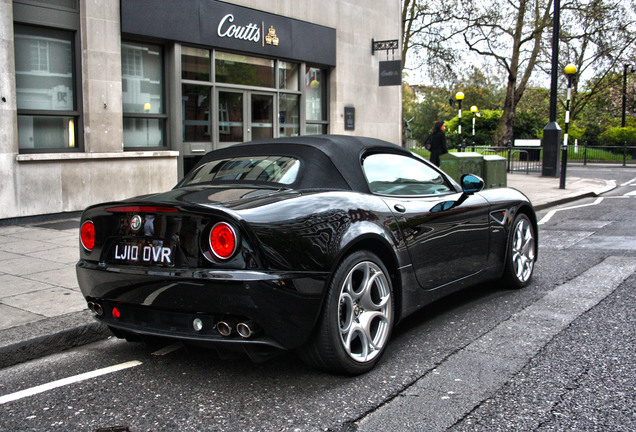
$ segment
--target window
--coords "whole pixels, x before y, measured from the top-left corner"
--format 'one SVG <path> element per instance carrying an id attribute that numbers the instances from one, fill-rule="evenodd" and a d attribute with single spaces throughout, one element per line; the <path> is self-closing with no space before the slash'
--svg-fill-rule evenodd
<path id="1" fill-rule="evenodd" d="M 183 142 L 209 142 L 212 140 L 211 133 L 212 128 L 210 87 L 206 86 L 189 84 L 182 84 L 182 91 L 183 130 Z"/>
<path id="2" fill-rule="evenodd" d="M 371 192 L 380 194 L 406 196 L 437 194 L 447 193 L 454 190 L 446 181 L 440 173 L 420 160 L 403 155 L 391 154 L 372 154 L 363 159 L 363 170 L 367 179 Z"/>
<path id="3" fill-rule="evenodd" d="M 274 80 L 274 60 L 222 52 L 217 52 L 215 56 L 215 74 L 217 83 L 224 83 L 274 88 Z"/>
<path id="4" fill-rule="evenodd" d="M 324 70 L 308 66 L 306 66 L 304 83 L 306 96 L 305 103 L 306 135 L 319 134 L 327 133 L 327 123 L 326 94 L 326 71 Z"/>
<path id="5" fill-rule="evenodd" d="M 281 94 L 279 98 L 279 129 L 280 127 L 279 136 L 282 137 L 287 137 L 298 136 L 300 128 L 299 115 L 299 101 L 300 97 L 298 95 L 290 94 Z"/>
<path id="6" fill-rule="evenodd" d="M 259 182 L 270 182 L 288 185 L 293 183 L 297 177 L 300 165 L 299 160 L 290 157 L 280 156 L 259 156 L 257 157 L 237 157 L 228 159 L 216 160 L 208 162 L 202 165 L 195 171 L 190 173 L 180 186 L 209 182 L 218 181 L 236 182 L 236 181 Z"/>
<path id="7" fill-rule="evenodd" d="M 75 32 L 15 24 L 15 52 L 19 150 L 25 152 L 74 150 L 78 148 L 77 135 L 77 127 L 79 116 L 77 105 L 74 46 Z"/>
<path id="8" fill-rule="evenodd" d="M 125 150 L 162 147 L 166 147 L 165 134 L 165 126 L 166 118 L 164 105 L 163 62 L 163 55 L 161 46 L 123 41 L 121 50 L 122 62 L 122 94 L 123 110 L 124 144 Z"/>
<path id="9" fill-rule="evenodd" d="M 210 59 L 210 51 L 208 50 L 185 46 L 182 46 L 181 51 L 182 79 L 188 80 L 209 81 L 211 80 L 211 74 L 210 70 L 211 66 Z"/>
<path id="10" fill-rule="evenodd" d="M 299 64 L 294 63 L 279 61 L 279 88 L 284 90 L 288 90 L 297 91 L 299 90 Z"/>

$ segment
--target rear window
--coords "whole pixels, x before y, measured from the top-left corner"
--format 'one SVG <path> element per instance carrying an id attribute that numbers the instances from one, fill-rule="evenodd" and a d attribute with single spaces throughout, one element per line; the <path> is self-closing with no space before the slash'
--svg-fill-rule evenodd
<path id="1" fill-rule="evenodd" d="M 296 182 L 300 166 L 300 160 L 291 157 L 281 156 L 260 156 L 256 157 L 236 157 L 210 161 L 193 170 L 184 180 L 181 186 L 210 182 L 264 182 L 288 185 Z"/>

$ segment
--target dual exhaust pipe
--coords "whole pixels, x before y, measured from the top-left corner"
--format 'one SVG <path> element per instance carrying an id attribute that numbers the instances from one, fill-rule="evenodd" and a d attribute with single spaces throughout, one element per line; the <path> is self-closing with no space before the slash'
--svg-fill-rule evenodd
<path id="1" fill-rule="evenodd" d="M 231 336 L 236 331 L 241 337 L 246 339 L 251 337 L 256 334 L 259 330 L 257 325 L 251 320 L 243 322 L 239 322 L 238 324 L 231 320 L 225 320 L 219 321 L 216 325 L 216 329 L 222 336 L 227 337 Z"/>
<path id="2" fill-rule="evenodd" d="M 237 323 L 232 320 L 222 320 L 217 323 L 216 326 L 217 331 L 224 337 L 228 337 L 234 334 L 236 331 L 242 338 L 247 339 L 257 334 L 260 330 L 258 326 L 251 320 Z M 96 316 L 104 316 L 104 309 L 99 303 L 88 301 L 88 307 Z M 195 330 L 200 331 L 202 328 L 202 324 L 199 319 L 195 319 L 194 326 Z"/>
<path id="3" fill-rule="evenodd" d="M 104 312 L 103 308 L 102 307 L 99 303 L 92 302 L 88 302 L 88 307 L 95 315 L 99 316 L 103 316 Z"/>

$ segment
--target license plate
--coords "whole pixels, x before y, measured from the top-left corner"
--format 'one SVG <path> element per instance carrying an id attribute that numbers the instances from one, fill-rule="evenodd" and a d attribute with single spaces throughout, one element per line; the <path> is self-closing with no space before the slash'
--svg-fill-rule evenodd
<path id="1" fill-rule="evenodd" d="M 117 241 L 111 249 L 111 260 L 118 263 L 123 263 L 135 265 L 149 265 L 170 266 L 174 265 L 173 257 L 174 253 L 174 247 L 161 240 L 135 241 L 124 241 Z"/>

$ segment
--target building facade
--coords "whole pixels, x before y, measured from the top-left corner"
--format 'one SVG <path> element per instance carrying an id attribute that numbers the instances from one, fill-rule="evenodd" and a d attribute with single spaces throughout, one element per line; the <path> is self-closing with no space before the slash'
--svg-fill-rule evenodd
<path id="1" fill-rule="evenodd" d="M 401 140 L 401 85 L 382 85 L 381 63 L 399 56 L 399 51 L 372 51 L 372 41 L 400 39 L 400 0 L 327 0 L 312 2 L 290 0 L 264 1 L 165 0 L 0 0 L 0 85 L 0 219 L 78 211 L 91 204 L 170 189 L 208 151 L 241 142 L 265 138 L 328 133 L 373 136 L 398 144 Z"/>

